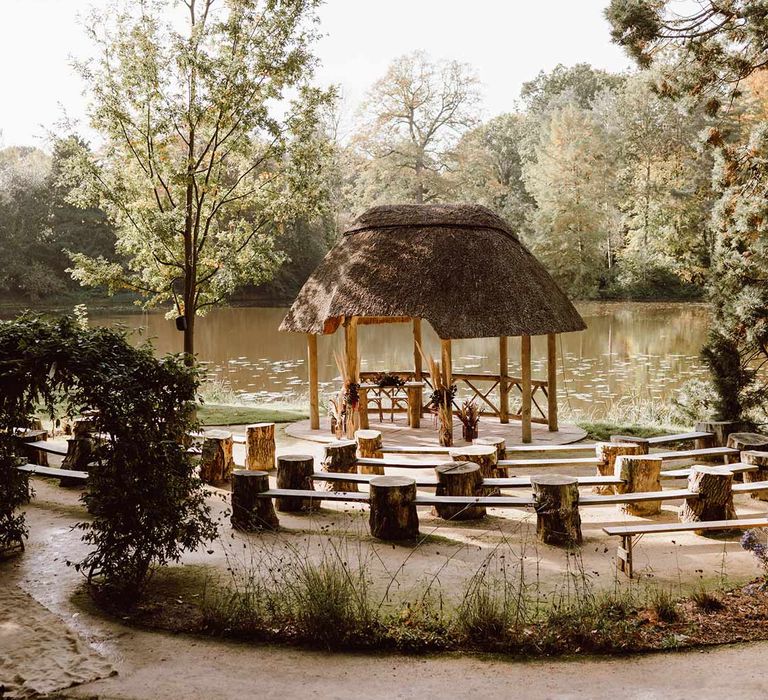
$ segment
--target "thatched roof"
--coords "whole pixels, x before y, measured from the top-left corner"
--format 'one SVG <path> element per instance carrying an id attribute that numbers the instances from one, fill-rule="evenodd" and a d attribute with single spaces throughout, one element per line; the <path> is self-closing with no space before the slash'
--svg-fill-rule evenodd
<path id="1" fill-rule="evenodd" d="M 370 208 L 353 223 L 305 283 L 281 325 L 279 330 L 312 333 L 333 333 L 346 316 L 426 319 L 442 339 L 529 335 L 583 330 L 586 326 L 577 311 L 536 258 L 528 251 L 505 221 L 486 208 L 474 205 L 395 205 Z"/>

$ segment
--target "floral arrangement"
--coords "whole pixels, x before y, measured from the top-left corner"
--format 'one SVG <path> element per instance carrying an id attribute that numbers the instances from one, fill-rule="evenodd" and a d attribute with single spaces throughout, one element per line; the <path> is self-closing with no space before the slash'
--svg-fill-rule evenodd
<path id="1" fill-rule="evenodd" d="M 458 417 L 462 424 L 463 440 L 470 442 L 478 437 L 478 426 L 480 418 L 480 412 L 474 398 L 469 400 L 464 401 L 458 413 Z"/>
<path id="2" fill-rule="evenodd" d="M 337 353 L 333 353 L 342 379 L 342 386 L 336 399 L 330 399 L 329 412 L 331 419 L 331 431 L 338 438 L 346 437 L 352 439 L 359 426 L 359 405 L 360 401 L 359 384 L 354 381 L 354 376 L 347 364 L 345 358 Z"/>
<path id="3" fill-rule="evenodd" d="M 374 378 L 374 383 L 378 385 L 380 388 L 395 387 L 403 387 L 406 381 L 400 376 L 386 372 L 377 374 Z"/>
<path id="4" fill-rule="evenodd" d="M 448 378 L 440 364 L 431 357 L 427 357 L 422 354 L 428 366 L 433 385 L 433 391 L 427 405 L 435 417 L 436 426 L 438 430 L 439 444 L 443 446 L 453 446 L 452 404 L 456 394 L 456 384 L 449 385 Z"/>

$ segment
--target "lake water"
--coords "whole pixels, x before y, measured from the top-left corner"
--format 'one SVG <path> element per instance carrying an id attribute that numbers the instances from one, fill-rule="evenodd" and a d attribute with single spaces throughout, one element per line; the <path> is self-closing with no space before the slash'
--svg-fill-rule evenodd
<path id="1" fill-rule="evenodd" d="M 650 303 L 580 303 L 578 307 L 588 326 L 586 331 L 561 335 L 559 345 L 559 393 L 562 406 L 595 419 L 606 415 L 615 403 L 640 400 L 669 401 L 683 382 L 708 374 L 698 355 L 710 320 L 706 305 L 696 304 Z M 243 399 L 257 402 L 300 401 L 307 396 L 306 343 L 304 335 L 278 332 L 285 308 L 222 308 L 197 321 L 196 346 L 199 359 L 206 363 L 208 376 L 241 395 Z M 361 370 L 412 370 L 412 338 L 409 324 L 360 326 L 358 335 Z M 108 325 L 118 323 L 141 330 L 144 337 L 150 337 L 159 352 L 181 352 L 182 338 L 171 320 L 165 319 L 163 313 L 95 316 L 91 322 Z M 454 340 L 453 359 L 455 371 L 498 372 L 498 343 L 497 339 Z M 330 392 L 338 386 L 333 351 L 342 348 L 343 333 L 318 339 L 321 391 Z M 546 338 L 533 338 L 534 378 L 546 379 Z M 424 327 L 424 350 L 439 358 L 439 341 L 426 323 Z M 519 339 L 510 339 L 510 374 L 519 376 Z"/>

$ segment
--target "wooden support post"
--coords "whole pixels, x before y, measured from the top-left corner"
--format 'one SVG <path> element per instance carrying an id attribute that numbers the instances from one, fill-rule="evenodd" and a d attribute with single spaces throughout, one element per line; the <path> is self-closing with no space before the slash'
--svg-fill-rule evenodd
<path id="1" fill-rule="evenodd" d="M 269 490 L 269 480 L 267 472 L 242 469 L 232 471 L 232 511 L 230 519 L 232 526 L 236 529 L 244 531 L 269 530 L 278 530 L 279 522 L 271 498 L 261 498 L 257 495 Z"/>
<path id="2" fill-rule="evenodd" d="M 474 497 L 483 495 L 481 467 L 477 464 L 470 462 L 451 462 L 434 467 L 439 482 L 436 488 L 436 496 L 461 496 Z M 486 515 L 486 508 L 482 506 L 469 506 L 446 504 L 436 504 L 433 509 L 433 513 L 439 517 L 450 520 L 467 520 L 480 519 Z"/>
<path id="3" fill-rule="evenodd" d="M 695 441 L 695 449 L 701 449 L 711 447 L 725 447 L 730 434 L 739 430 L 740 426 L 738 423 L 731 421 L 723 421 L 712 420 L 695 423 L 695 432 L 708 432 L 713 434 L 714 438 L 700 438 Z"/>
<path id="4" fill-rule="evenodd" d="M 368 389 L 360 387 L 358 388 L 359 406 L 359 425 L 361 429 L 365 430 L 369 429 L 368 398 Z"/>
<path id="5" fill-rule="evenodd" d="M 506 443 L 504 438 L 498 437 L 478 437 L 473 441 L 473 445 L 493 446 L 497 452 L 497 460 L 504 460 L 506 457 Z M 502 468 L 498 472 L 503 472 L 503 476 L 506 476 L 506 470 Z"/>
<path id="6" fill-rule="evenodd" d="M 548 408 L 547 413 L 549 431 L 558 431 L 559 427 L 558 420 L 557 379 L 557 335 L 553 333 L 547 335 L 547 404 Z"/>
<path id="7" fill-rule="evenodd" d="M 532 475 L 531 480 L 537 517 L 537 535 L 542 543 L 565 546 L 580 545 L 582 541 L 581 522 L 578 504 L 579 500 L 578 482 L 576 477 L 560 475 Z"/>
<path id="8" fill-rule="evenodd" d="M 621 479 L 623 483 L 615 488 L 618 494 L 622 494 L 661 491 L 660 474 L 663 460 L 659 457 L 644 455 L 620 455 L 615 458 L 615 476 Z M 658 501 L 639 502 L 620 504 L 620 508 L 627 514 L 638 516 L 648 516 L 660 513 L 662 502 Z"/>
<path id="9" fill-rule="evenodd" d="M 531 336 L 525 335 L 521 337 L 521 362 L 522 406 L 521 410 L 522 438 L 522 443 L 532 443 L 532 438 L 531 419 L 532 397 L 531 370 Z"/>
<path id="10" fill-rule="evenodd" d="M 740 457 L 741 461 L 747 464 L 758 466 L 757 470 L 750 472 L 743 472 L 743 479 L 745 483 L 753 483 L 757 482 L 768 481 L 768 452 L 764 451 L 751 450 L 741 452 Z M 751 498 L 763 501 L 768 501 L 768 491 L 755 491 L 750 494 Z"/>
<path id="11" fill-rule="evenodd" d="M 441 340 L 441 366 L 446 382 L 446 386 L 449 387 L 453 384 L 452 365 L 452 343 L 449 338 L 448 340 Z M 452 404 L 447 407 L 448 414 L 447 435 L 441 435 L 440 442 L 441 445 L 450 446 L 453 442 L 453 408 Z"/>
<path id="12" fill-rule="evenodd" d="M 633 578 L 633 535 L 624 535 L 622 538 L 622 545 L 618 547 L 616 563 L 619 570 L 625 573 L 630 579 Z"/>
<path id="13" fill-rule="evenodd" d="M 200 462 L 200 477 L 204 483 L 213 484 L 229 479 L 234 466 L 233 453 L 233 438 L 231 432 L 222 430 L 212 430 L 205 433 L 204 437 Z"/>
<path id="14" fill-rule="evenodd" d="M 482 478 L 502 478 L 506 476 L 506 469 L 497 467 L 498 460 L 496 447 L 491 445 L 474 445 L 451 449 L 449 453 L 451 460 L 455 462 L 471 462 L 479 465 Z M 485 495 L 499 495 L 500 491 L 498 487 L 484 488 Z"/>
<path id="15" fill-rule="evenodd" d="M 415 381 L 421 381 L 423 375 L 422 352 L 423 347 L 422 342 L 422 335 L 421 318 L 414 318 L 412 321 L 413 343 L 414 371 L 414 377 Z"/>
<path id="16" fill-rule="evenodd" d="M 385 541 L 412 540 L 419 536 L 419 522 L 415 503 L 416 493 L 416 485 L 414 479 L 402 476 L 377 476 L 372 478 L 369 484 L 370 502 L 370 510 L 369 523 L 372 536 Z"/>
<path id="17" fill-rule="evenodd" d="M 357 442 L 358 454 L 359 458 L 383 458 L 382 446 L 383 448 L 381 431 L 371 430 L 358 430 L 355 434 L 355 438 Z M 384 467 L 380 466 L 375 466 L 359 465 L 359 473 L 365 474 L 384 475 Z"/>
<path id="18" fill-rule="evenodd" d="M 357 443 L 353 440 L 342 440 L 326 444 L 322 467 L 322 471 L 334 473 L 357 473 Z M 358 492 L 358 484 L 354 482 L 326 482 L 325 486 L 327 490 L 337 492 Z"/>
<path id="19" fill-rule="evenodd" d="M 408 386 L 406 389 L 407 393 L 408 411 L 408 422 L 410 428 L 418 429 L 420 426 L 420 420 L 423 408 L 423 389 L 419 386 Z"/>
<path id="20" fill-rule="evenodd" d="M 614 476 L 615 472 L 615 463 L 618 456 L 623 455 L 640 455 L 645 454 L 647 450 L 647 446 L 634 443 L 614 443 L 598 442 L 595 448 L 596 456 L 600 461 L 595 472 L 597 476 Z M 593 488 L 594 492 L 600 494 L 610 494 L 614 493 L 614 487 L 609 485 L 607 486 L 598 486 Z"/>
<path id="21" fill-rule="evenodd" d="M 275 441 L 275 423 L 258 423 L 246 426 L 246 438 L 245 465 L 246 469 L 260 471 L 271 471 L 275 469 L 276 446 Z"/>
<path id="22" fill-rule="evenodd" d="M 23 443 L 38 442 L 45 442 L 48 438 L 48 432 L 41 429 L 27 429 L 22 434 L 17 436 L 18 440 Z M 31 447 L 22 447 L 24 453 L 31 463 L 42 466 L 48 466 L 47 452 Z"/>
<path id="23" fill-rule="evenodd" d="M 313 334 L 307 334 L 308 361 L 308 376 L 309 390 L 310 412 L 310 426 L 311 430 L 319 430 L 320 426 L 319 409 L 318 359 L 318 354 L 317 335 Z"/>
<path id="24" fill-rule="evenodd" d="M 732 495 L 733 473 L 721 467 L 713 467 L 694 465 L 691 470 L 688 481 L 688 489 L 696 494 L 696 498 L 688 498 L 679 509 L 679 517 L 682 522 L 729 520 L 736 518 Z M 697 534 L 705 534 L 701 531 L 696 531 Z"/>
<path id="25" fill-rule="evenodd" d="M 314 458 L 310 455 L 283 455 L 277 458 L 277 489 L 315 490 L 312 477 L 314 471 Z M 277 497 L 275 501 L 276 510 L 283 512 L 310 512 L 318 510 L 321 504 L 320 499 L 295 497 Z"/>
<path id="26" fill-rule="evenodd" d="M 509 373 L 508 350 L 509 345 L 507 336 L 501 336 L 499 339 L 499 374 L 500 376 L 499 389 L 500 402 L 499 411 L 500 422 L 506 425 L 509 421 L 509 385 L 508 381 Z"/>
<path id="27" fill-rule="evenodd" d="M 344 322 L 345 340 L 347 366 L 354 382 L 359 384 L 359 363 L 358 352 L 357 329 L 357 317 L 346 317 Z"/>

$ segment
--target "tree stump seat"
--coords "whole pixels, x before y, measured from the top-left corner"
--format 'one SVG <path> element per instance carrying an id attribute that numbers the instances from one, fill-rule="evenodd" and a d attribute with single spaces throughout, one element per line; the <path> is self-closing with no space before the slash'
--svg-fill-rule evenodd
<path id="1" fill-rule="evenodd" d="M 474 497 L 483 495 L 482 478 L 480 465 L 470 462 L 451 462 L 435 467 L 438 483 L 436 489 L 436 496 L 461 496 Z M 439 517 L 449 520 L 470 520 L 483 518 L 486 514 L 486 506 L 466 506 L 447 504 L 435 504 L 432 512 Z"/>

